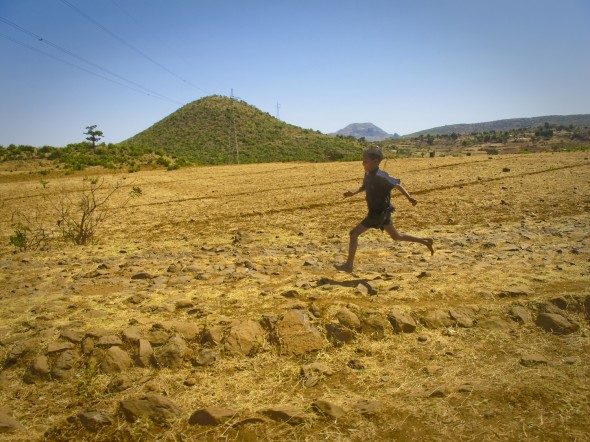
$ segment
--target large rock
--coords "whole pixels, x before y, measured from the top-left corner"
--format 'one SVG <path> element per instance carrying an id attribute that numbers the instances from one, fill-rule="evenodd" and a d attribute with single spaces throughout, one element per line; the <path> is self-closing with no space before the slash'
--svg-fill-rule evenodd
<path id="1" fill-rule="evenodd" d="M 177 369 L 182 367 L 184 357 L 187 352 L 187 346 L 184 340 L 181 336 L 177 335 L 171 338 L 167 343 L 156 351 L 156 359 L 159 366 L 164 367 Z"/>
<path id="2" fill-rule="evenodd" d="M 552 313 L 540 313 L 535 321 L 536 325 L 537 325 L 547 331 L 557 334 L 568 334 L 573 333 L 579 330 L 579 325 L 569 320 L 563 316 L 558 314 Z"/>
<path id="3" fill-rule="evenodd" d="M 458 308 L 453 308 L 449 310 L 449 314 L 454 321 L 455 321 L 457 326 L 465 328 L 472 328 L 475 324 L 475 313 L 471 309 L 464 307 L 456 307 Z"/>
<path id="4" fill-rule="evenodd" d="M 440 309 L 436 309 L 428 312 L 422 316 L 421 320 L 426 327 L 434 329 L 438 328 L 451 327 L 454 323 L 448 311 Z"/>
<path id="5" fill-rule="evenodd" d="M 49 366 L 49 362 L 47 356 L 42 355 L 35 358 L 31 363 L 28 369 L 23 378 L 24 382 L 30 384 L 34 383 L 38 380 L 48 380 L 51 371 Z"/>
<path id="6" fill-rule="evenodd" d="M 337 324 L 327 323 L 325 327 L 327 334 L 328 339 L 336 346 L 341 346 L 345 343 L 351 342 L 355 339 L 356 335 L 354 331 L 346 327 L 341 324 Z"/>
<path id="7" fill-rule="evenodd" d="M 180 416 L 183 412 L 178 406 L 169 399 L 163 396 L 156 394 L 149 394 L 140 398 L 124 400 L 120 402 L 120 407 L 126 419 L 130 422 L 134 422 L 140 418 L 148 418 L 156 422 L 161 422 L 174 417 Z"/>
<path id="8" fill-rule="evenodd" d="M 146 339 L 138 339 L 138 352 L 136 358 L 136 362 L 138 366 L 143 367 L 148 367 L 155 363 L 154 352 L 153 348 L 150 342 Z"/>
<path id="9" fill-rule="evenodd" d="M 387 330 L 391 329 L 391 325 L 385 314 L 376 311 L 374 312 L 367 312 L 362 321 L 362 332 L 367 333 L 372 337 L 376 339 L 381 339 L 385 337 Z"/>
<path id="10" fill-rule="evenodd" d="M 71 375 L 71 371 L 75 366 L 79 358 L 77 352 L 73 350 L 67 350 L 62 352 L 56 360 L 53 367 L 51 374 L 54 378 L 61 380 L 69 378 Z"/>
<path id="11" fill-rule="evenodd" d="M 117 373 L 125 371 L 131 367 L 132 361 L 127 352 L 118 346 L 114 346 L 109 348 L 101 354 L 103 357 L 99 364 L 101 370 L 105 373 Z"/>
<path id="12" fill-rule="evenodd" d="M 258 322 L 250 320 L 245 320 L 233 325 L 230 330 L 228 335 L 225 340 L 224 347 L 227 352 L 231 354 L 240 354 L 248 356 L 255 354 L 264 341 L 264 331 Z"/>
<path id="13" fill-rule="evenodd" d="M 388 320 L 396 333 L 411 333 L 415 331 L 417 326 L 415 321 L 410 314 L 403 311 L 399 309 L 394 307 L 390 311 L 387 316 Z"/>
<path id="14" fill-rule="evenodd" d="M 512 318 L 519 323 L 523 325 L 533 325 L 534 323 L 532 316 L 530 312 L 527 308 L 523 306 L 516 305 L 511 308 L 510 314 Z"/>
<path id="15" fill-rule="evenodd" d="M 195 411 L 191 416 L 189 420 L 189 424 L 194 425 L 198 424 L 201 425 L 219 425 L 225 422 L 238 414 L 236 411 L 224 408 L 218 407 L 213 406 Z"/>
<path id="16" fill-rule="evenodd" d="M 299 310 L 292 310 L 285 314 L 276 327 L 276 331 L 282 353 L 299 356 L 311 352 L 323 350 L 324 345 L 324 340 L 322 334 L 314 327 L 309 322 L 306 312 Z"/>
<path id="17" fill-rule="evenodd" d="M 358 316 L 354 313 L 345 307 L 343 307 L 337 312 L 335 316 L 342 325 L 349 328 L 357 330 L 361 328 L 361 322 Z"/>

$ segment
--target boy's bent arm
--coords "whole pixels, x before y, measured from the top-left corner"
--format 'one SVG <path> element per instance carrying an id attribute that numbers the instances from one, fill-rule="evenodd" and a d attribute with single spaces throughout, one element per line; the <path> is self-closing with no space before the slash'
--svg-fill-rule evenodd
<path id="1" fill-rule="evenodd" d="M 395 189 L 399 190 L 412 204 L 412 205 L 416 205 L 417 204 L 417 200 L 413 198 L 405 188 L 400 184 L 396 184 L 395 187 Z"/>

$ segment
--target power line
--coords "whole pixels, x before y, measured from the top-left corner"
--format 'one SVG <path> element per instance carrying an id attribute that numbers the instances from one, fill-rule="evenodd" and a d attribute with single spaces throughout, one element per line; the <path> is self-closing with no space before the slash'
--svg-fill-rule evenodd
<path id="1" fill-rule="evenodd" d="M 2 33 L 0 33 L 0 36 L 17 44 L 24 47 L 39 53 L 48 57 L 66 64 L 75 68 L 111 82 L 135 91 L 143 94 L 157 98 L 164 99 L 179 104 L 184 104 L 177 101 L 159 94 L 155 95 L 140 90 L 123 83 L 117 81 L 97 73 L 65 60 L 38 49 Z"/>
<path id="2" fill-rule="evenodd" d="M 0 21 L 5 23 L 22 32 L 34 38 L 39 41 L 88 64 L 106 73 L 129 83 L 148 92 L 148 95 L 156 96 L 180 104 L 185 104 L 161 94 L 113 72 L 103 67 L 56 44 L 2 17 L 0 17 Z M 26 46 L 26 45 L 14 40 L 13 41 Z M 58 60 L 62 61 L 64 60 L 58 59 Z"/>
<path id="3" fill-rule="evenodd" d="M 187 84 L 206 93 L 203 89 L 193 84 L 187 80 L 177 74 L 151 57 L 145 53 L 129 43 L 114 33 L 94 19 L 66 0 L 59 0 L 64 4 L 89 21 L 132 50 L 138 54 L 145 58 L 154 64 L 182 81 Z"/>

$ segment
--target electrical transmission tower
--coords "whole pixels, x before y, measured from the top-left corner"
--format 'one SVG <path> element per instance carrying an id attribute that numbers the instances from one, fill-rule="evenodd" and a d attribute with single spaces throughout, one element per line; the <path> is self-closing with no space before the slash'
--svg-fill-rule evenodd
<path id="1" fill-rule="evenodd" d="M 237 164 L 240 164 L 239 153 L 239 149 L 238 142 L 236 125 L 234 109 L 234 100 L 236 100 L 240 99 L 239 97 L 235 97 L 233 93 L 233 88 L 231 88 L 231 93 L 230 97 L 231 103 L 231 107 L 230 109 L 233 128 L 234 141 L 235 145 L 236 158 Z M 231 148 L 231 136 L 230 138 L 230 150 Z"/>

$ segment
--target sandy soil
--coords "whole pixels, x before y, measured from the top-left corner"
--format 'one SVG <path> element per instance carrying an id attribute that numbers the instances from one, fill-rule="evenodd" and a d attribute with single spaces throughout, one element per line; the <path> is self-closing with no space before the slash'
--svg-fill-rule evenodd
<path id="1" fill-rule="evenodd" d="M 43 222 L 57 230 L 45 202 L 67 192 L 74 199 L 81 188 L 82 176 L 42 177 L 33 173 L 0 170 L 0 281 L 0 362 L 0 411 L 14 418 L 24 428 L 0 434 L 2 440 L 549 440 L 590 440 L 590 332 L 585 301 L 590 292 L 590 163 L 587 152 L 543 154 L 387 160 L 383 168 L 402 182 L 419 203 L 414 208 L 400 194 L 394 195 L 394 221 L 399 231 L 434 238 L 434 257 L 421 244 L 395 243 L 377 230 L 362 235 L 353 274 L 337 272 L 333 266 L 345 259 L 349 231 L 364 217 L 366 209 L 362 195 L 344 200 L 343 191 L 358 189 L 362 179 L 361 163 L 307 164 L 296 163 L 208 167 L 107 176 L 141 188 L 144 196 L 115 211 L 97 232 L 98 244 L 82 247 L 53 244 L 49 249 L 14 253 L 10 245 L 11 215 L 16 210 L 33 212 L 39 208 Z M 76 358 L 65 379 L 22 381 L 34 357 L 45 354 L 54 365 L 53 344 L 66 342 L 60 332 L 71 327 L 86 333 L 100 328 L 118 336 L 132 324 L 147 334 L 155 326 L 166 329 L 171 322 L 193 326 L 197 333 L 183 332 L 189 350 L 179 368 L 133 366 L 123 373 L 133 382 L 129 389 L 112 394 L 105 389 L 116 375 L 89 369 L 89 357 L 76 345 Z M 207 325 L 281 315 L 292 309 L 311 310 L 310 322 L 326 337 L 323 350 L 296 357 L 283 355 L 269 338 L 250 357 L 223 352 L 213 365 L 195 366 L 191 357 L 202 349 L 201 332 Z M 413 333 L 355 331 L 353 341 L 344 344 L 327 339 L 325 325 L 335 323 L 343 306 L 361 318 L 400 308 L 419 322 Z M 120 401 L 150 392 L 162 393 L 181 408 L 183 413 L 162 424 L 145 419 L 129 424 L 120 411 Z M 537 325 L 514 320 L 514 307 L 523 307 L 533 319 L 549 305 L 560 306 L 577 331 L 564 334 L 550 333 Z M 299 426 L 270 420 L 233 425 L 267 407 L 289 405 L 306 414 Z M 212 405 L 236 410 L 234 419 L 211 428 L 187 424 L 191 412 Z M 326 363 L 334 373 L 311 386 L 300 374 L 302 365 L 315 361 Z M 106 414 L 113 421 L 96 431 L 88 431 L 75 416 L 89 409 Z M 473 323 L 429 324 L 430 313 L 466 311 Z M 342 407 L 346 414 L 336 419 L 315 414 L 311 404 L 320 397 Z M 376 401 L 378 411 L 368 414 L 358 410 L 360 400 Z M 526 355 L 539 354 L 543 360 L 527 364 Z M 144 271 L 147 279 L 132 279 Z M 29 351 L 14 351 L 25 343 Z M 112 205 L 123 200 L 117 194 Z"/>

